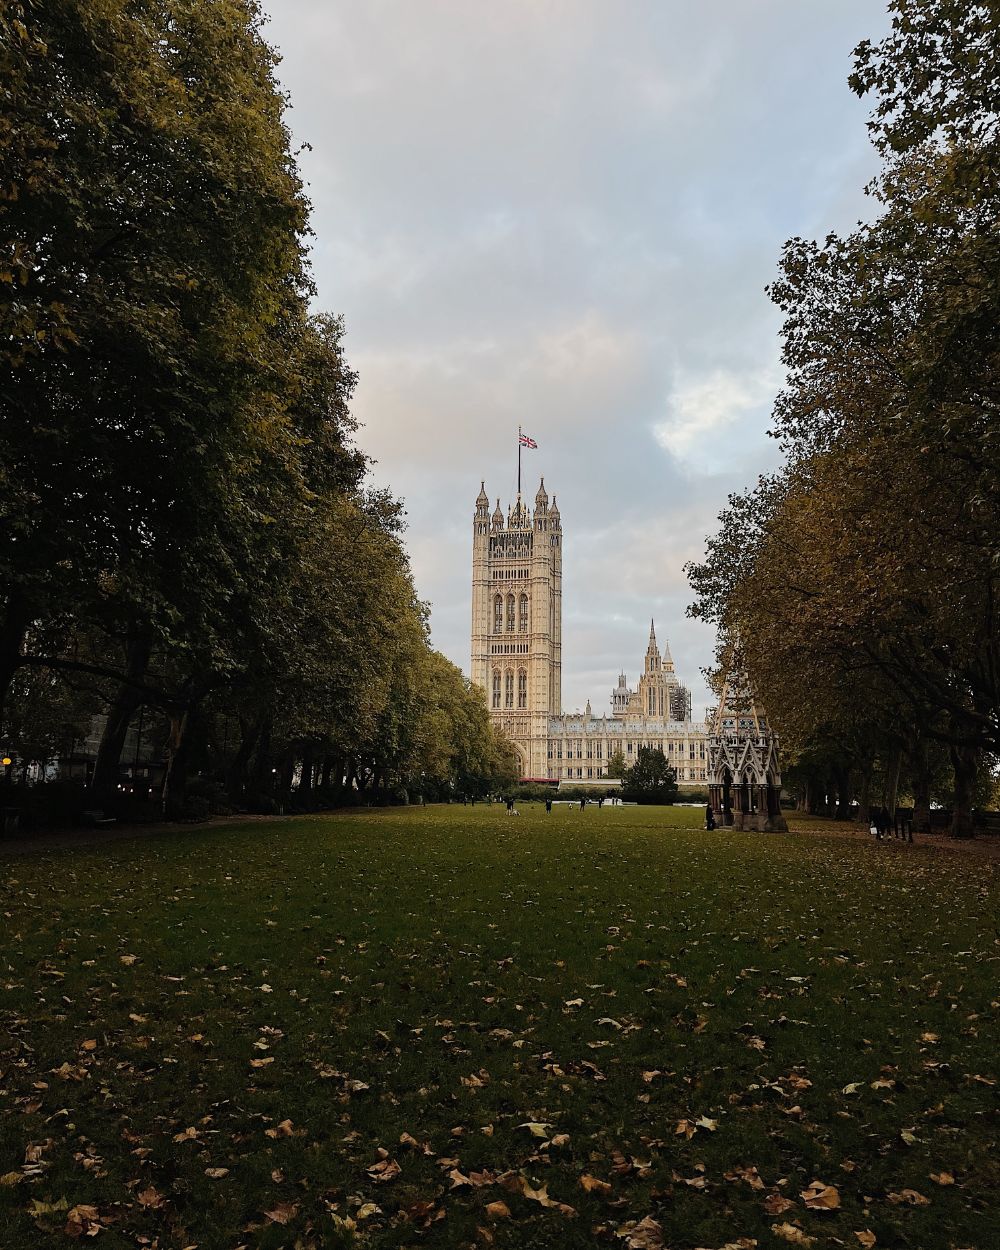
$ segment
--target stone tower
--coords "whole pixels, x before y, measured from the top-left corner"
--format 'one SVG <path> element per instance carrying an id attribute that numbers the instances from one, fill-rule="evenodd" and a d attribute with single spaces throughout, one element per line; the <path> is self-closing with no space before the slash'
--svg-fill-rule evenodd
<path id="1" fill-rule="evenodd" d="M 491 516 L 484 483 L 478 497 L 473 522 L 473 553 L 471 651 L 471 679 L 484 690 L 491 716 L 518 748 L 523 777 L 542 778 L 549 776 L 548 753 L 549 719 L 561 714 L 561 619 L 562 535 L 560 514 L 554 496 L 550 505 L 543 480 L 536 495 L 533 514 L 523 503 L 520 494 L 505 518 L 498 502 Z"/>

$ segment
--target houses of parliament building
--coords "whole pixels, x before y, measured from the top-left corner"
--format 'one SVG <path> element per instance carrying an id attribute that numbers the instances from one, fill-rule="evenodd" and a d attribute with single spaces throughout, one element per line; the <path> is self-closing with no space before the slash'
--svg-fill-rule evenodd
<path id="1" fill-rule="evenodd" d="M 473 523 L 471 676 L 485 692 L 491 718 L 515 745 L 524 779 L 590 782 L 606 776 L 609 759 L 620 749 L 627 766 L 632 764 L 640 747 L 660 748 L 683 787 L 706 784 L 707 725 L 691 720 L 691 696 L 677 677 L 667 644 L 661 654 L 652 623 L 642 671 L 636 690 L 629 687 L 624 673 L 620 675 L 607 712 L 595 714 L 589 700 L 584 712 L 564 713 L 561 698 L 562 636 L 562 524 L 555 496 L 550 501 L 542 480 L 531 511 L 519 498 L 505 516 L 498 502 L 491 515 L 484 483 L 477 499 Z"/>

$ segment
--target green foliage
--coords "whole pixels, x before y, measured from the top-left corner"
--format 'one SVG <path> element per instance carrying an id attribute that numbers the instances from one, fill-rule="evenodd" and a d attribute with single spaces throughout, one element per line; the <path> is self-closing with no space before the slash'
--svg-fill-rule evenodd
<path id="1" fill-rule="evenodd" d="M 0 729 L 24 756 L 52 754 L 67 724 L 108 712 L 93 788 L 104 798 L 115 794 L 123 738 L 141 710 L 168 747 L 164 807 L 183 815 L 188 775 L 206 772 L 232 799 L 270 809 L 298 782 L 297 803 L 308 808 L 310 791 L 383 798 L 413 789 L 487 788 L 511 772 L 477 694 L 428 643 L 425 606 L 417 600 L 402 545 L 400 505 L 388 493 L 365 490 L 366 457 L 351 443 L 355 428 L 348 406 L 356 379 L 344 358 L 342 320 L 309 312 L 308 215 L 259 8 L 252 0 L 103 3 L 98 0 L 15 1 L 0 10 L 0 72 L 6 110 L 0 133 L 0 389 L 5 419 L 0 451 Z M 43 688 L 53 714 L 27 735 L 21 713 L 26 691 Z M 85 685 L 83 703 L 58 709 L 53 673 Z"/>
<path id="2" fill-rule="evenodd" d="M 620 779 L 624 778 L 627 766 L 623 750 L 619 745 L 614 750 L 609 759 L 607 769 L 607 776 L 610 778 Z"/>
<path id="3" fill-rule="evenodd" d="M 995 329 L 1000 320 L 1000 31 L 995 6 L 938 0 L 893 0 L 891 32 L 877 45 L 860 44 L 851 86 L 874 99 L 870 130 L 886 161 L 872 188 L 881 208 L 871 224 L 821 242 L 793 239 L 786 245 L 772 297 L 784 314 L 783 357 L 789 376 L 775 407 L 775 431 L 788 454 L 784 469 L 729 503 L 703 562 L 688 570 L 698 599 L 693 612 L 721 626 L 721 656 L 738 637 L 750 675 L 807 787 L 837 794 L 841 810 L 853 792 L 865 804 L 879 784 L 889 807 L 904 783 L 927 796 L 932 782 L 929 743 L 948 749 L 957 792 L 955 833 L 970 832 L 970 806 L 981 761 L 1000 753 L 1000 631 L 994 606 L 998 594 L 997 536 L 1000 532 L 1000 350 Z"/>
<path id="4" fill-rule="evenodd" d="M 622 795 L 624 799 L 642 804 L 671 804 L 677 799 L 678 789 L 675 773 L 660 748 L 640 747 L 633 765 L 625 770 L 623 778 Z"/>

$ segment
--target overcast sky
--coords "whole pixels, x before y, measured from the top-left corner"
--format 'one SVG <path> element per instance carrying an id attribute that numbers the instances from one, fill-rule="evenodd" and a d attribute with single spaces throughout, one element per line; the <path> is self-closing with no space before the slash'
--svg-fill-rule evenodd
<path id="1" fill-rule="evenodd" d="M 407 541 L 419 594 L 431 602 L 433 642 L 468 673 L 472 517 L 480 480 L 507 506 L 516 491 L 516 432 L 519 421 L 540 447 L 524 454 L 525 491 L 532 500 L 540 477 L 557 494 L 564 527 L 563 702 L 567 711 L 591 701 L 600 714 L 621 667 L 635 680 L 653 616 L 701 715 L 710 699 L 699 669 L 712 661 L 712 632 L 683 615 L 691 596 L 681 566 L 699 555 L 727 496 L 776 463 L 776 446 L 766 435 L 771 402 L 781 380 L 777 316 L 765 294 L 785 238 L 847 228 L 873 210 L 862 189 L 877 168 L 864 125 L 868 109 L 847 88 L 853 46 L 888 26 L 880 0 L 305 0 L 270 0 L 269 37 L 284 56 L 278 73 L 291 98 L 290 120 L 312 200 L 317 306 L 346 316 L 348 356 L 361 377 L 354 406 L 377 481 L 406 499 Z"/>

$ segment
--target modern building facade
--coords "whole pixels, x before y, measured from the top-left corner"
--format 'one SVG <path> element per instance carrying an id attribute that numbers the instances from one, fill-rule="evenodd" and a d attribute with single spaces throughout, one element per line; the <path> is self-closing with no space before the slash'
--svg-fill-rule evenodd
<path id="1" fill-rule="evenodd" d="M 640 747 L 660 748 L 676 772 L 679 784 L 693 786 L 706 783 L 706 724 L 692 720 L 690 691 L 677 678 L 667 644 L 661 654 L 652 623 L 638 688 L 631 689 L 623 672 L 611 694 L 609 712 L 595 716 L 589 699 L 584 712 L 564 713 L 561 704 L 563 528 L 555 497 L 550 501 L 542 480 L 531 512 L 519 497 L 505 515 L 498 500 L 492 515 L 484 483 L 477 499 L 473 523 L 471 676 L 484 691 L 492 719 L 516 746 L 523 778 L 585 782 L 606 777 L 609 761 L 619 750 L 627 766 L 633 763 Z"/>

